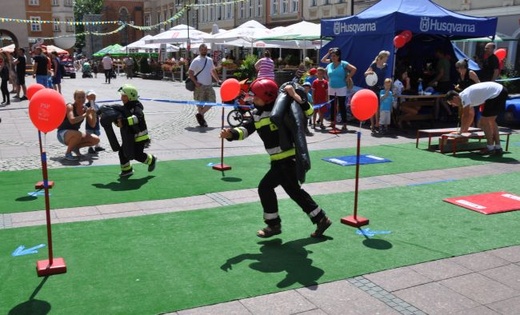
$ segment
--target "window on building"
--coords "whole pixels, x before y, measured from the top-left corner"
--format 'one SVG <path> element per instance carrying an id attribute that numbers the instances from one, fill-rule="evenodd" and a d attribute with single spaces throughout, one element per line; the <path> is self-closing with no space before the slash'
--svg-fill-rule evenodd
<path id="1" fill-rule="evenodd" d="M 310 6 L 313 7 L 317 6 L 317 0 L 311 0 L 311 2 Z"/>
<path id="2" fill-rule="evenodd" d="M 251 3 L 249 4 L 248 17 L 252 18 L 253 16 L 254 18 L 255 12 L 254 8 L 255 6 L 254 1 L 253 3 Z"/>
<path id="3" fill-rule="evenodd" d="M 220 21 L 221 19 L 222 21 L 223 13 L 223 9 L 221 5 L 219 5 L 218 7 L 217 5 L 216 11 L 217 9 L 216 16 L 216 20 Z"/>
<path id="4" fill-rule="evenodd" d="M 52 0 L 51 5 L 54 6 L 59 6 L 59 0 Z"/>
<path id="5" fill-rule="evenodd" d="M 288 5 L 287 1 L 289 0 L 281 0 L 281 5 L 280 14 L 284 14 L 288 12 Z"/>
<path id="6" fill-rule="evenodd" d="M 58 18 L 53 18 L 54 23 L 53 26 L 53 31 L 56 32 L 60 32 L 60 19 Z"/>
<path id="7" fill-rule="evenodd" d="M 41 17 L 30 16 L 31 24 L 31 31 L 34 32 L 41 32 Z"/>
<path id="8" fill-rule="evenodd" d="M 71 0 L 64 0 L 64 6 L 68 7 L 72 7 L 74 3 L 73 2 L 75 1 Z"/>
<path id="9" fill-rule="evenodd" d="M 151 26 L 151 16 L 150 14 L 146 14 L 144 17 L 144 25 L 147 26 Z"/>
<path id="10" fill-rule="evenodd" d="M 263 7 L 262 0 L 257 0 L 257 3 L 255 7 L 256 11 L 255 16 L 258 17 L 262 17 L 263 13 Z"/>
<path id="11" fill-rule="evenodd" d="M 210 7 L 209 14 L 209 21 L 214 21 L 215 19 L 215 6 L 211 5 Z"/>
<path id="12" fill-rule="evenodd" d="M 170 20 L 171 18 L 170 22 L 170 27 L 173 27 L 174 25 L 174 19 L 172 19 L 174 15 L 174 9 L 172 8 L 170 8 L 170 14 L 169 12 Z"/>
<path id="13" fill-rule="evenodd" d="M 69 33 L 73 33 L 75 30 L 74 22 L 74 18 L 72 17 L 68 17 L 65 19 L 66 23 L 66 32 Z"/>
<path id="14" fill-rule="evenodd" d="M 29 0 L 29 5 L 34 6 L 38 6 L 39 4 L 39 0 Z"/>
<path id="15" fill-rule="evenodd" d="M 244 9 L 244 4 L 242 1 L 239 5 L 239 12 L 238 14 L 240 19 L 244 19 L 245 15 L 244 17 L 245 11 L 244 13 L 245 7 Z"/>
<path id="16" fill-rule="evenodd" d="M 278 0 L 273 0 L 271 3 L 271 14 L 273 15 L 277 15 L 279 14 L 278 9 L 279 5 Z"/>
<path id="17" fill-rule="evenodd" d="M 299 1 L 297 0 L 289 0 L 291 1 L 291 5 L 290 12 L 296 13 L 299 12 Z"/>
<path id="18" fill-rule="evenodd" d="M 227 4 L 226 7 L 226 20 L 232 20 L 233 16 L 233 9 L 231 4 Z"/>

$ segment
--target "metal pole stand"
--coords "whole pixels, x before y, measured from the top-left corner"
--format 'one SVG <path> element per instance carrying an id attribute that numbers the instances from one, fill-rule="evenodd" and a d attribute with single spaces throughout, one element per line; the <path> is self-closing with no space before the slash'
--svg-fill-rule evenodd
<path id="1" fill-rule="evenodd" d="M 363 217 L 357 216 L 358 196 L 359 176 L 360 154 L 360 147 L 361 133 L 359 130 L 357 133 L 357 149 L 356 168 L 355 185 L 355 189 L 354 208 L 353 215 L 341 218 L 341 223 L 354 227 L 360 227 L 369 224 L 369 219 Z"/>
<path id="2" fill-rule="evenodd" d="M 41 133 L 39 130 L 39 140 L 41 157 L 43 180 L 43 186 L 45 194 L 46 223 L 47 230 L 48 246 L 48 253 L 49 259 L 37 261 L 37 265 L 36 268 L 38 277 L 45 276 L 57 274 L 66 273 L 67 269 L 65 262 L 63 258 L 53 258 L 52 232 L 51 225 L 50 206 L 49 189 L 53 186 L 49 185 L 47 169 L 47 164 L 46 153 L 42 146 Z"/>
<path id="3" fill-rule="evenodd" d="M 221 138 L 221 162 L 218 164 L 213 165 L 212 168 L 215 170 L 222 171 L 223 175 L 224 175 L 224 171 L 229 170 L 231 170 L 231 166 L 224 164 L 224 140 L 225 139 Z M 224 104 L 222 104 L 222 108 L 221 125 L 221 129 L 224 129 L 224 114 L 225 116 L 224 108 Z"/>

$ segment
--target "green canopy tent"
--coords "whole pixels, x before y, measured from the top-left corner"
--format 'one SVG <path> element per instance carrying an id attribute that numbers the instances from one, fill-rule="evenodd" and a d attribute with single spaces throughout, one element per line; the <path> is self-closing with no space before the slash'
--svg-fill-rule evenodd
<path id="1" fill-rule="evenodd" d="M 116 43 L 116 44 L 111 45 L 104 48 L 100 50 L 93 54 L 94 57 L 102 57 L 106 54 L 109 54 L 113 56 L 122 56 L 126 54 L 120 49 L 124 47 L 120 45 Z"/>

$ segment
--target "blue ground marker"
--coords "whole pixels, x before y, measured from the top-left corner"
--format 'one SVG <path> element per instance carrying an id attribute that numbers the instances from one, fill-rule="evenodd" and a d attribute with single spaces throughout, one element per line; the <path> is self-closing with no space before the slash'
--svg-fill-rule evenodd
<path id="1" fill-rule="evenodd" d="M 391 233 L 391 231 L 381 230 L 382 231 L 371 230 L 370 228 L 366 228 L 364 229 L 358 229 L 356 230 L 356 234 L 361 235 L 367 237 L 372 237 L 376 235 L 389 234 Z"/>
<path id="2" fill-rule="evenodd" d="M 12 256 L 14 257 L 26 255 L 30 254 L 34 254 L 38 253 L 38 249 L 42 248 L 46 246 L 45 244 L 42 244 L 29 248 L 26 249 L 24 245 L 21 245 L 13 251 Z"/>

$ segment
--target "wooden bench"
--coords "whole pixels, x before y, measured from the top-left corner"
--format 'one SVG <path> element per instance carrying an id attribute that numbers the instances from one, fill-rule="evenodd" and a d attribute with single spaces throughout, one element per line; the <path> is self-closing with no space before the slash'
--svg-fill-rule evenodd
<path id="1" fill-rule="evenodd" d="M 420 147 L 419 146 L 419 140 L 422 134 L 424 134 L 428 136 L 428 145 L 427 149 L 432 150 L 431 139 L 435 136 L 439 136 L 445 134 L 449 134 L 449 133 L 458 131 L 461 128 L 457 128 L 453 127 L 455 128 L 447 128 L 425 129 L 421 129 L 417 130 L 416 137 L 416 148 Z M 468 131 L 471 132 L 476 132 L 483 131 L 479 128 L 470 127 Z M 432 149 L 435 151 L 436 147 Z"/>
<path id="2" fill-rule="evenodd" d="M 432 99 L 422 99 L 420 100 L 408 100 L 400 102 L 399 108 L 402 112 L 402 107 L 419 107 L 418 113 L 412 116 L 407 118 L 407 121 L 430 121 L 433 127 L 434 117 L 435 119 L 434 112 L 436 100 Z M 399 113 L 396 118 L 399 122 L 403 114 Z"/>
<path id="3" fill-rule="evenodd" d="M 400 109 L 408 107 L 420 108 L 417 114 L 408 118 L 407 120 L 412 121 L 430 121 L 433 127 L 435 116 L 435 106 L 439 100 L 446 96 L 442 94 L 437 94 L 433 95 L 398 95 Z M 399 121 L 402 115 L 398 113 L 395 118 Z"/>
<path id="4" fill-rule="evenodd" d="M 460 135 L 456 134 L 444 134 L 440 136 L 439 140 L 439 144 L 438 148 L 440 153 L 445 153 L 452 152 L 453 155 L 456 155 L 456 152 L 465 151 L 471 151 L 478 150 L 486 148 L 486 143 L 481 141 L 485 136 L 483 131 L 479 131 L 473 132 L 464 133 Z M 508 151 L 510 135 L 513 133 L 509 130 L 500 130 L 499 133 L 500 136 L 506 136 L 506 144 L 505 151 Z M 471 142 L 470 139 L 475 139 L 479 142 Z"/>

